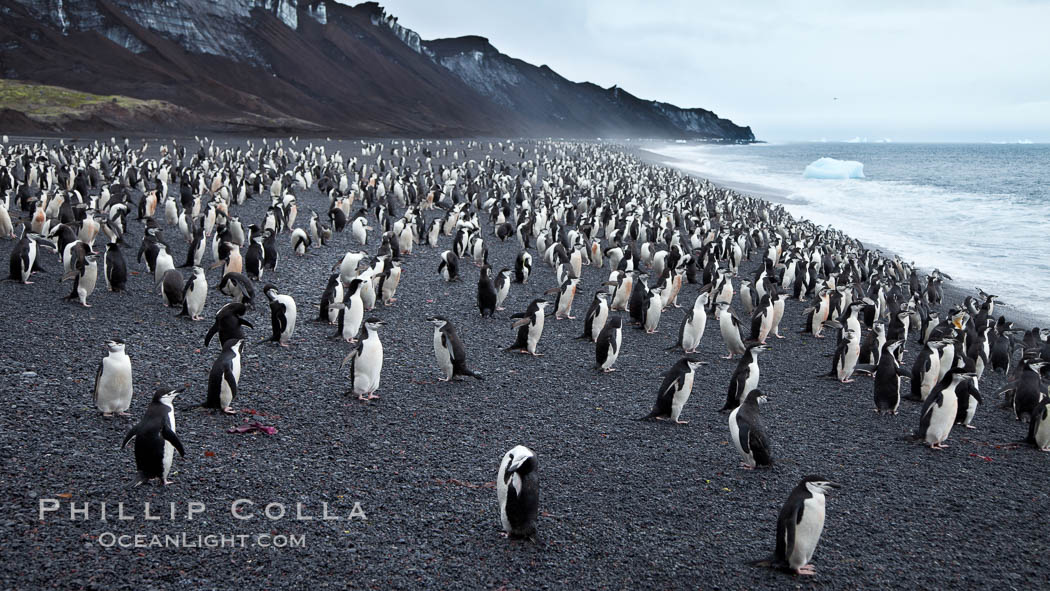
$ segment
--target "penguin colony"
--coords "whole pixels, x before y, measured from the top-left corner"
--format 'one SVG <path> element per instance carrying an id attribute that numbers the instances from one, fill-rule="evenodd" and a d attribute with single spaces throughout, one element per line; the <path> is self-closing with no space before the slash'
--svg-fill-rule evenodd
<path id="1" fill-rule="evenodd" d="M 212 297 L 222 302 L 212 319 L 186 327 L 202 334 L 203 347 L 219 343 L 204 392 L 185 392 L 177 385 L 185 368 L 145 379 L 161 383 L 148 403 L 133 391 L 133 365 L 122 339 L 108 339 L 94 380 L 93 403 L 105 418 L 145 407 L 145 416 L 126 433 L 123 444 L 135 439 L 136 484 L 169 481 L 174 451 L 186 455 L 175 425 L 175 396 L 196 398 L 203 408 L 235 415 L 246 352 L 267 342 L 295 352 L 296 324 L 309 320 L 331 326 L 331 371 L 344 371 L 348 400 L 382 401 L 384 311 L 396 306 L 404 259 L 425 256 L 449 289 L 476 291 L 477 310 L 452 309 L 418 319 L 420 340 L 432 343 L 435 380 L 452 381 L 500 370 L 500 355 L 576 355 L 582 371 L 611 374 L 619 357 L 665 349 L 686 355 L 652 371 L 653 410 L 642 418 L 686 425 L 685 415 L 722 411 L 729 443 L 745 469 L 776 466 L 776 426 L 761 421 L 761 404 L 778 396 L 760 383 L 760 357 L 779 354 L 777 343 L 798 326 L 802 347 L 825 337 L 837 342 L 825 379 L 835 379 L 844 391 L 873 400 L 875 413 L 913 415 L 913 437 L 933 450 L 943 449 L 956 426 L 972 429 L 985 397 L 1004 406 L 1023 424 L 1018 437 L 1041 451 L 1050 451 L 1050 400 L 1044 378 L 1050 373 L 1050 344 L 1046 331 L 1021 329 L 1008 320 L 995 296 L 980 291 L 958 302 L 944 302 L 941 284 L 950 277 L 936 269 L 924 276 L 914 265 L 871 249 L 832 229 L 793 219 L 782 209 L 664 169 L 639 165 L 614 146 L 543 142 L 483 144 L 476 142 L 364 144 L 358 157 L 291 140 L 220 146 L 200 138 L 194 143 L 134 147 L 128 142 L 6 144 L 0 157 L 0 233 L 11 240 L 8 289 L 28 289 L 56 256 L 62 280 L 73 283 L 68 305 L 87 308 L 95 298 L 120 298 L 129 288 L 153 291 L 160 306 L 180 311 L 165 322 L 198 322 Z M 777 521 L 774 557 L 754 563 L 806 575 L 824 526 L 825 495 L 840 485 L 821 476 L 806 476 L 790 494 Z M 533 539 L 541 532 L 539 453 L 514 441 L 495 471 L 499 522 L 508 536 Z M 316 279 L 309 305 L 283 292 L 281 255 L 330 259 L 331 274 Z M 507 337 L 504 351 L 473 351 L 455 327 L 485 321 Z M 543 338 L 545 323 L 577 322 L 580 344 Z M 711 383 L 703 373 L 710 364 L 734 365 L 729 383 Z M 721 339 L 724 359 L 696 357 L 704 337 Z M 242 221 L 237 212 L 249 199 L 268 203 L 261 219 Z M 517 242 L 514 258 L 491 260 L 488 243 Z M 1006 375 L 1005 385 L 982 396 L 980 382 L 991 371 Z M 528 294 L 528 305 L 506 313 L 503 305 L 514 290 Z M 541 264 L 553 270 L 555 285 L 536 285 L 535 270 Z M 272 336 L 246 334 L 267 319 L 261 307 L 268 306 Z M 329 243 L 344 232 L 351 251 L 339 253 Z M 304 216 L 299 213 L 300 196 L 319 193 Z M 404 371 L 392 350 L 386 371 Z M 585 278 L 598 288 L 581 295 Z M 465 158 L 467 150 L 486 154 L 479 160 Z M 672 324 L 668 317 L 680 307 L 684 315 Z M 512 167 L 504 159 L 508 152 L 521 161 Z M 437 155 L 451 159 L 449 165 L 434 165 Z M 719 336 L 705 329 L 710 316 Z M 693 391 L 704 401 L 687 405 Z M 95 288 L 101 272 L 106 292 Z M 135 257 L 125 246 L 139 243 Z"/>

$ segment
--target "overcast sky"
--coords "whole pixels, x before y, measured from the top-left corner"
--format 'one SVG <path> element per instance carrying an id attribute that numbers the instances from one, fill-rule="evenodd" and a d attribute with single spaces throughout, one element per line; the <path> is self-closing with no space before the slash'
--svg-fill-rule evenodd
<path id="1" fill-rule="evenodd" d="M 750 125 L 758 138 L 772 141 L 862 138 L 925 141 L 1050 141 L 1050 1 L 927 2 L 773 2 L 582 0 L 503 2 L 480 0 L 381 0 L 388 12 L 426 39 L 474 34 L 487 37 L 501 52 L 537 65 L 545 64 L 572 81 L 591 81 L 605 87 L 615 84 L 644 99 L 657 99 L 681 106 L 707 108 L 739 124 Z"/>

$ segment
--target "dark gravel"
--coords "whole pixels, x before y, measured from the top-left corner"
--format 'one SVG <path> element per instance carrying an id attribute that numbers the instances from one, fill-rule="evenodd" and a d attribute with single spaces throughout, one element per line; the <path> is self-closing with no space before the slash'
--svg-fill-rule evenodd
<path id="1" fill-rule="evenodd" d="M 365 404 L 347 395 L 346 372 L 337 369 L 349 345 L 326 338 L 335 328 L 311 322 L 331 265 L 354 246 L 348 231 L 301 259 L 292 255 L 286 233 L 278 239 L 282 257 L 277 273 L 264 276 L 298 301 L 299 320 L 290 350 L 254 342 L 270 335 L 269 314 L 261 297 L 249 330 L 236 418 L 196 410 L 177 411 L 177 429 L 188 456 L 174 460 L 173 486 L 127 489 L 134 476 L 134 454 L 118 449 L 124 432 L 142 414 L 157 383 L 186 385 L 179 407 L 204 401 L 208 371 L 219 347 L 202 348 L 209 322 L 189 322 L 163 306 L 143 265 L 133 263 L 143 225 L 134 221 L 128 233 L 129 294 L 107 293 L 102 278 L 86 309 L 60 299 L 69 292 L 52 254 L 31 286 L 0 282 L 5 345 L 0 350 L 0 500 L 3 504 L 0 585 L 5 588 L 272 588 L 309 587 L 396 588 L 759 588 L 797 586 L 831 588 L 1041 587 L 1050 583 L 1047 455 L 1017 444 L 1027 429 L 989 399 L 1004 378 L 988 372 L 980 387 L 988 403 L 977 412 L 975 431 L 957 428 L 939 453 L 900 438 L 918 426 L 918 404 L 903 402 L 899 417 L 875 415 L 869 377 L 845 386 L 825 378 L 835 339 L 816 340 L 798 334 L 803 304 L 789 301 L 780 340 L 762 359 L 762 388 L 772 399 L 761 411 L 774 445 L 774 469 L 741 471 L 720 409 L 735 361 L 726 361 L 716 321 L 710 321 L 700 348 L 704 361 L 680 425 L 632 421 L 650 411 L 662 372 L 680 357 L 669 351 L 685 310 L 666 310 L 656 336 L 625 328 L 623 351 L 612 375 L 593 372 L 593 345 L 577 340 L 588 301 L 609 272 L 586 267 L 571 321 L 549 318 L 536 357 L 501 351 L 515 339 L 509 317 L 555 284 L 554 272 L 537 257 L 529 285 L 513 285 L 502 312 L 482 321 L 475 305 L 477 269 L 465 262 L 458 282 L 447 284 L 436 273 L 439 252 L 450 246 L 446 236 L 436 250 L 420 244 L 406 260 L 397 304 L 374 312 L 389 323 L 380 331 L 386 354 L 379 400 Z M 826 528 L 814 559 L 819 574 L 808 580 L 745 565 L 772 552 L 776 513 L 798 479 L 811 472 L 825 475 L 845 485 L 829 498 Z M 540 462 L 541 508 L 538 543 L 502 539 L 493 480 L 503 453 L 518 443 L 535 449 Z M 103 419 L 90 402 L 95 370 L 108 337 L 125 339 L 136 379 L 131 419 Z M 439 384 L 427 315 L 449 316 L 467 346 L 469 365 L 486 379 Z M 106 535 L 248 535 L 245 548 L 105 548 Z M 499 243 L 485 224 L 492 268 L 513 267 L 517 243 Z M 254 534 L 305 535 L 305 548 L 253 548 Z M 325 210 L 325 198 L 315 189 L 299 194 L 299 226 L 306 226 L 310 209 Z M 278 428 L 275 436 L 226 433 L 248 418 Z M 236 209 L 243 222 L 261 222 L 266 202 L 258 198 Z M 254 519 L 233 519 L 229 505 L 241 497 L 254 502 Z M 347 517 L 358 501 L 368 520 L 321 521 L 325 501 L 331 514 Z M 69 520 L 69 503 L 90 503 L 90 520 Z M 272 522 L 261 515 L 266 503 L 283 503 L 289 513 Z M 39 498 L 60 500 L 61 510 L 38 519 Z M 228 299 L 213 290 L 204 313 L 210 317 Z M 206 512 L 186 521 L 187 502 L 204 502 Z M 678 302 L 690 306 L 700 286 L 687 285 Z M 357 143 L 331 142 L 328 149 L 353 155 Z M 167 231 L 180 261 L 185 245 L 173 229 Z M 134 521 L 112 519 L 119 501 Z M 164 517 L 145 522 L 144 501 Z M 296 502 L 315 520 L 295 520 Z M 110 521 L 98 520 L 100 502 L 107 503 Z M 374 253 L 378 233 L 371 233 L 367 250 Z M 949 288 L 948 303 L 962 297 Z"/>

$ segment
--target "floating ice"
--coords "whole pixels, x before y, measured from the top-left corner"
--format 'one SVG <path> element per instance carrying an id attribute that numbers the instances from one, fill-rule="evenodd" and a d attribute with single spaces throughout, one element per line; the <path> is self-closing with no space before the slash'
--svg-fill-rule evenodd
<path id="1" fill-rule="evenodd" d="M 863 163 L 855 161 L 845 161 L 827 157 L 822 157 L 805 167 L 803 178 L 819 179 L 841 179 L 864 178 L 863 169 Z"/>

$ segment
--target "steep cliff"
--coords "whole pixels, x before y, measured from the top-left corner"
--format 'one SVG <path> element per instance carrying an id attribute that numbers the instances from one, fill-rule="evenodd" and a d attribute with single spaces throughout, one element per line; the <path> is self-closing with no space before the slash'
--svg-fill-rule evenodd
<path id="1" fill-rule="evenodd" d="M 328 0 L 0 0 L 0 77 L 59 86 L 81 92 L 158 101 L 180 108 L 125 123 L 126 129 L 177 129 L 189 124 L 208 130 L 271 132 L 339 133 L 365 135 L 513 135 L 694 137 L 751 140 L 750 132 L 707 111 L 641 100 L 621 90 L 571 82 L 551 71 L 502 55 L 480 37 L 425 41 L 372 1 L 352 7 Z M 109 124 L 121 128 L 116 118 Z"/>

